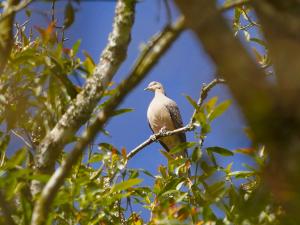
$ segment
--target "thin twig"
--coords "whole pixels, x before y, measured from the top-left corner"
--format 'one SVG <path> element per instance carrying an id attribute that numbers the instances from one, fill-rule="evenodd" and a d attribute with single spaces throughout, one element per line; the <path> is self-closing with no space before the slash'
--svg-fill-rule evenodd
<path id="1" fill-rule="evenodd" d="M 172 131 L 166 131 L 162 130 L 159 132 L 150 136 L 149 138 L 132 150 L 127 154 L 127 159 L 129 160 L 144 148 L 154 142 L 158 141 L 160 138 L 184 132 L 193 131 L 196 127 L 195 123 L 194 125 L 195 119 L 195 117 L 203 103 L 208 93 L 216 84 L 223 83 L 225 82 L 225 80 L 218 78 L 216 78 L 207 85 L 204 84 L 201 90 L 201 92 L 197 105 L 198 106 L 194 111 L 189 123 L 185 126 L 174 130 Z"/>
<path id="2" fill-rule="evenodd" d="M 17 131 L 12 130 L 11 131 L 15 136 L 19 138 L 31 149 L 32 149 L 32 145 L 26 141 L 26 139 L 16 132 Z"/>
<path id="3" fill-rule="evenodd" d="M 55 17 L 55 6 L 56 0 L 52 0 L 51 13 L 51 22 L 54 23 L 56 22 Z"/>
<path id="4" fill-rule="evenodd" d="M 165 6 L 167 18 L 167 22 L 170 23 L 171 23 L 172 19 L 172 14 L 169 2 L 167 1 L 169 0 L 163 0 L 163 2 Z"/>

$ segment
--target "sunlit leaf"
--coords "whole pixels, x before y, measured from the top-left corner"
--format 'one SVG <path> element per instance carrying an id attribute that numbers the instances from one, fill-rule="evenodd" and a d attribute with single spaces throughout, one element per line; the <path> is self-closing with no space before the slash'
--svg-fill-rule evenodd
<path id="1" fill-rule="evenodd" d="M 123 109 L 119 109 L 114 111 L 112 115 L 114 116 L 122 114 L 129 112 L 131 112 L 135 110 L 131 108 L 125 108 Z"/>
<path id="2" fill-rule="evenodd" d="M 250 177 L 256 174 L 256 172 L 254 171 L 236 171 L 229 173 L 228 176 L 235 177 L 237 179 L 245 178 Z"/>
<path id="3" fill-rule="evenodd" d="M 5 166 L 8 168 L 13 168 L 18 165 L 20 165 L 25 161 L 27 152 L 26 148 L 22 148 L 16 152 L 8 161 Z"/>
<path id="4" fill-rule="evenodd" d="M 125 190 L 142 182 L 142 179 L 136 178 L 132 179 L 130 179 L 117 184 L 112 187 L 111 192 L 115 192 Z"/>
<path id="5" fill-rule="evenodd" d="M 0 141 L 0 151 L 1 153 L 6 151 L 6 149 L 10 141 L 10 137 L 11 136 L 7 135 Z"/>
<path id="6" fill-rule="evenodd" d="M 233 152 L 227 149 L 220 147 L 215 146 L 213 147 L 208 147 L 206 150 L 209 152 L 213 152 L 219 154 L 223 156 L 233 156 L 234 154 Z"/>
<path id="7" fill-rule="evenodd" d="M 89 163 L 93 163 L 102 161 L 103 157 L 103 154 L 102 154 L 97 153 L 93 154 L 89 160 Z"/>
<path id="8" fill-rule="evenodd" d="M 207 112 L 210 113 L 211 111 L 215 106 L 218 100 L 218 96 L 215 96 L 213 97 L 206 102 L 205 104 Z"/>
<path id="9" fill-rule="evenodd" d="M 189 102 L 194 108 L 195 109 L 199 108 L 198 107 L 197 102 L 190 97 L 190 96 L 187 95 L 185 96 Z"/>
<path id="10" fill-rule="evenodd" d="M 179 152 L 192 147 L 195 146 L 196 143 L 194 142 L 183 142 L 185 143 L 181 143 L 174 148 L 170 150 L 171 155 L 172 154 L 179 153 Z"/>
<path id="11" fill-rule="evenodd" d="M 231 101 L 229 100 L 227 100 L 221 103 L 217 106 L 215 108 L 210 114 L 209 112 L 208 119 L 211 121 L 215 119 L 217 117 L 221 115 L 227 110 L 231 103 Z"/>

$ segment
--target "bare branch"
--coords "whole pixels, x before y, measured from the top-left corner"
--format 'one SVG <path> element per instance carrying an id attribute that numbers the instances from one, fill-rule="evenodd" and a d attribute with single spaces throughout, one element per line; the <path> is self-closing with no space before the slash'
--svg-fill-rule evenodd
<path id="1" fill-rule="evenodd" d="M 120 83 L 116 89 L 116 94 L 110 99 L 102 110 L 98 115 L 97 119 L 93 122 L 90 125 L 85 131 L 82 136 L 73 149 L 52 176 L 45 186 L 40 196 L 35 205 L 31 225 L 42 225 L 45 221 L 49 212 L 49 208 L 58 190 L 71 170 L 73 165 L 77 162 L 89 143 L 94 139 L 99 130 L 106 124 L 113 114 L 116 108 L 121 104 L 123 100 L 140 82 L 156 64 L 162 56 L 181 33 L 183 29 L 183 21 L 181 17 L 173 26 L 165 28 L 161 34 L 157 35 L 151 40 L 138 59 L 132 71 L 126 79 Z"/>
<path id="2" fill-rule="evenodd" d="M 197 105 L 198 106 L 194 111 L 189 123 L 185 126 L 174 130 L 172 131 L 165 131 L 161 130 L 161 131 L 153 135 L 152 135 L 146 140 L 127 154 L 127 159 L 129 160 L 144 148 L 154 142 L 158 141 L 160 138 L 173 135 L 179 133 L 191 131 L 195 129 L 196 127 L 194 124 L 195 117 L 198 111 L 202 105 L 209 91 L 216 85 L 220 83 L 225 83 L 225 80 L 217 78 L 212 81 L 207 85 L 204 84 L 201 90 L 200 96 L 198 100 Z"/>
<path id="3" fill-rule="evenodd" d="M 113 28 L 108 40 L 108 43 L 102 54 L 99 62 L 95 69 L 94 73 L 87 81 L 83 89 L 73 101 L 69 108 L 56 125 L 46 136 L 38 147 L 35 162 L 38 173 L 51 173 L 54 169 L 55 160 L 64 146 L 68 141 L 83 124 L 87 122 L 90 116 L 105 90 L 123 61 L 125 60 L 127 53 L 127 49 L 131 39 L 131 31 L 134 21 L 135 8 L 136 0 L 118 0 L 116 4 L 115 14 Z M 34 194 L 40 191 L 40 182 L 33 182 L 32 190 Z"/>

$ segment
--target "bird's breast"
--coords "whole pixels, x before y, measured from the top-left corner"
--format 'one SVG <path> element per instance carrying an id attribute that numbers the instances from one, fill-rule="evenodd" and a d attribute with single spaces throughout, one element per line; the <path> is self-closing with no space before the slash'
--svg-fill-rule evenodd
<path id="1" fill-rule="evenodd" d="M 170 115 L 167 109 L 164 105 L 160 104 L 155 104 L 155 102 L 150 104 L 148 109 L 147 114 L 148 120 L 151 127 L 155 134 L 161 130 L 161 128 L 165 127 L 168 130 L 173 130 L 175 129 Z"/>

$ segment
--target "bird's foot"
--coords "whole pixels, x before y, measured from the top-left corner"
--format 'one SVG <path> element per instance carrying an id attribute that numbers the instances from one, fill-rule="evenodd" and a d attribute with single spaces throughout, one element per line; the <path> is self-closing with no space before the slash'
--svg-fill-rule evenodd
<path id="1" fill-rule="evenodd" d="M 160 131 L 158 132 L 163 134 L 167 132 L 167 130 L 165 126 L 163 126 L 160 130 Z"/>

